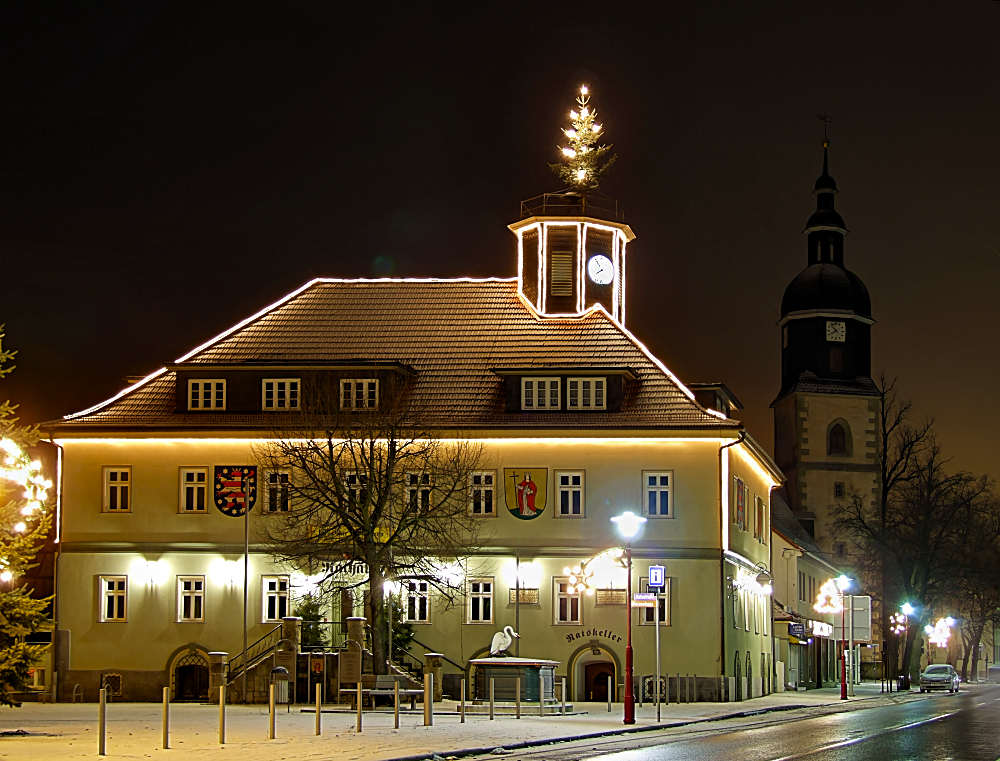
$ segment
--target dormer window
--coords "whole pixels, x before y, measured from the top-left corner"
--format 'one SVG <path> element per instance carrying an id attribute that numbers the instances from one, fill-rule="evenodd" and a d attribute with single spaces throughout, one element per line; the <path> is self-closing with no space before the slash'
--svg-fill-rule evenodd
<path id="1" fill-rule="evenodd" d="M 579 377 L 568 377 L 567 382 L 567 410 L 606 410 L 606 379 L 602 377 L 583 378 Z"/>
<path id="2" fill-rule="evenodd" d="M 226 406 L 226 381 L 222 379 L 200 379 L 188 381 L 188 410 L 224 410 Z"/>
<path id="3" fill-rule="evenodd" d="M 378 379 L 341 379 L 340 384 L 341 395 L 340 402 L 341 409 L 378 409 L 378 399 L 379 383 Z"/>
<path id="4" fill-rule="evenodd" d="M 300 378 L 282 378 L 280 379 L 263 379 L 262 384 L 262 410 L 292 410 L 299 409 L 300 389 Z"/>
<path id="5" fill-rule="evenodd" d="M 526 377 L 521 379 L 521 409 L 527 411 L 560 409 L 561 404 L 560 393 L 560 379 L 556 377 Z"/>

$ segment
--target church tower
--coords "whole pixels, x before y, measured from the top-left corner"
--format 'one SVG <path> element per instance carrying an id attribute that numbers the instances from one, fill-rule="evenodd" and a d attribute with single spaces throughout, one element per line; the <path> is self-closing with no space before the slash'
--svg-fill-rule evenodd
<path id="1" fill-rule="evenodd" d="M 857 497 L 871 501 L 876 483 L 876 427 L 878 391 L 871 377 L 871 301 L 862 279 L 845 267 L 844 250 L 847 227 L 834 205 L 838 187 L 829 170 L 829 141 L 824 142 L 822 172 L 815 184 L 816 209 L 806 223 L 807 265 L 784 290 L 779 324 L 781 347 L 781 388 L 774 402 L 775 459 L 787 477 L 788 502 L 801 522 L 812 531 L 819 546 L 836 559 L 846 556 L 847 539 L 838 535 L 833 524 L 833 507 Z"/>

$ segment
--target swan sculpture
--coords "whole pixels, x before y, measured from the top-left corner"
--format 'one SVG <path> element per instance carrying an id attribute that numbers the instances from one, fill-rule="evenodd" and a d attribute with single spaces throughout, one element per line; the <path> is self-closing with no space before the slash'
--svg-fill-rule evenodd
<path id="1" fill-rule="evenodd" d="M 503 630 L 496 633 L 493 638 L 490 649 L 490 655 L 495 656 L 504 655 L 511 646 L 514 638 L 519 638 L 519 634 L 513 630 L 513 626 L 507 625 Z"/>

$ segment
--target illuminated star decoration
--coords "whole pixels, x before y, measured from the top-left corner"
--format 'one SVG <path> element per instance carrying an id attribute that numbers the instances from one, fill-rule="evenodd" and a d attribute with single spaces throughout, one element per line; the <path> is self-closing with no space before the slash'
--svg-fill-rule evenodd
<path id="1" fill-rule="evenodd" d="M 936 646 L 944 648 L 948 646 L 948 642 L 951 635 L 951 628 L 955 625 L 955 620 L 950 617 L 946 617 L 937 620 L 933 626 L 929 625 L 925 626 L 925 632 L 928 636 L 929 641 Z"/>
<path id="2" fill-rule="evenodd" d="M 613 146 L 598 144 L 604 126 L 596 121 L 596 111 L 589 106 L 590 97 L 587 85 L 581 85 L 576 101 L 577 107 L 569 112 L 571 122 L 570 127 L 562 130 L 567 140 L 567 145 L 558 146 L 563 160 L 561 164 L 551 164 L 550 166 L 572 189 L 587 190 L 594 190 L 598 188 L 600 178 L 616 160 L 616 155 L 606 156 Z"/>
<path id="3" fill-rule="evenodd" d="M 906 630 L 907 624 L 907 616 L 902 613 L 896 613 L 891 616 L 890 617 L 889 621 L 891 625 L 891 630 L 894 635 L 899 636 Z"/>
<path id="4" fill-rule="evenodd" d="M 831 578 L 824 582 L 819 591 L 814 606 L 814 610 L 820 613 L 840 613 L 843 609 L 843 596 L 837 585 L 836 581 Z"/>

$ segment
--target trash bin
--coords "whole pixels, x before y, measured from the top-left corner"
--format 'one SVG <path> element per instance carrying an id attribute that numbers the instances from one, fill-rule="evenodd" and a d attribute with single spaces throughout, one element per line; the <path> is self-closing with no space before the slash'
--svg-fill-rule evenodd
<path id="1" fill-rule="evenodd" d="M 271 682 L 275 687 L 275 702 L 279 704 L 285 704 L 289 703 L 289 673 L 287 668 L 279 666 L 272 669 L 270 673 L 271 678 Z"/>
<path id="2" fill-rule="evenodd" d="M 905 674 L 897 676 L 897 682 L 896 687 L 897 691 L 908 691 L 910 687 L 910 681 L 908 675 Z"/>

